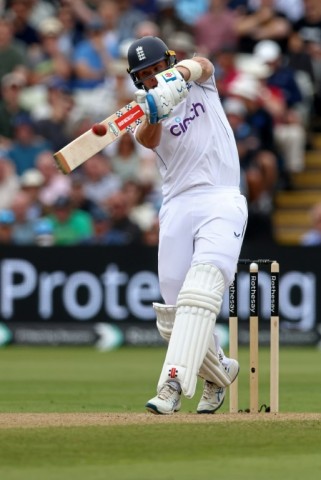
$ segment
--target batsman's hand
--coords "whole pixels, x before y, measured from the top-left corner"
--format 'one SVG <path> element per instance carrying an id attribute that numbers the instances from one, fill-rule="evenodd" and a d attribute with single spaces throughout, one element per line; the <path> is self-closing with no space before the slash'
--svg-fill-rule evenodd
<path id="1" fill-rule="evenodd" d="M 157 87 L 151 91 L 156 90 L 160 96 L 161 96 L 169 102 L 174 106 L 180 103 L 188 94 L 188 88 L 185 80 L 179 71 L 175 68 L 171 68 L 156 75 L 155 77 L 158 83 Z"/>
<path id="2" fill-rule="evenodd" d="M 139 90 L 135 92 L 135 99 L 145 113 L 147 119 L 150 124 L 155 124 L 160 122 L 169 116 L 170 112 L 173 110 L 173 106 L 171 102 L 165 100 L 158 93 L 155 88 L 147 92 L 143 90 Z"/>
<path id="3" fill-rule="evenodd" d="M 156 75 L 158 86 L 146 92 L 143 90 L 138 90 L 135 94 L 136 100 L 145 112 L 149 123 L 153 124 L 158 123 L 167 118 L 170 114 L 175 106 L 181 102 L 188 95 L 188 89 L 184 79 L 177 69 L 171 68 Z"/>

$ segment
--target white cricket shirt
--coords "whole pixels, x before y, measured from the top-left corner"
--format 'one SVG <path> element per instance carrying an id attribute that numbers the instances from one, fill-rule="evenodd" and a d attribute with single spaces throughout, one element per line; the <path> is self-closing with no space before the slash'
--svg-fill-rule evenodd
<path id="1" fill-rule="evenodd" d="M 155 149 L 157 156 L 157 162 L 163 182 L 162 191 L 165 203 L 171 198 L 196 187 L 204 186 L 221 187 L 234 187 L 239 188 L 240 180 L 240 169 L 238 153 L 233 133 L 225 114 L 217 90 L 213 74 L 207 81 L 201 84 L 190 82 L 191 87 L 187 98 L 180 104 L 175 107 L 170 117 L 163 121 L 161 144 Z"/>

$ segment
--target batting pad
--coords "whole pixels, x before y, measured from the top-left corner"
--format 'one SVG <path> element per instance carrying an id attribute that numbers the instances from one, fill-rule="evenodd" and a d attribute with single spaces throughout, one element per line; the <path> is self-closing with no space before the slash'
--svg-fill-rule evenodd
<path id="1" fill-rule="evenodd" d="M 213 329 L 218 314 L 220 310 L 225 286 L 222 274 L 215 266 L 206 264 L 192 266 L 188 273 L 178 297 L 176 317 L 172 331 L 165 360 L 158 384 L 159 389 L 167 380 L 175 380 L 179 382 L 183 392 L 187 398 L 193 397 L 196 388 L 197 376 L 211 342 Z"/>
<path id="2" fill-rule="evenodd" d="M 220 387 L 228 387 L 231 383 L 231 379 L 227 373 L 226 370 L 218 358 L 217 351 L 213 337 L 211 337 L 210 345 L 199 371 L 199 376 L 204 379 Z M 161 337 L 168 342 L 169 342 L 172 332 L 174 324 L 176 312 L 176 306 L 172 305 L 166 305 L 158 303 L 153 303 L 153 307 L 156 313 L 156 324 Z"/>

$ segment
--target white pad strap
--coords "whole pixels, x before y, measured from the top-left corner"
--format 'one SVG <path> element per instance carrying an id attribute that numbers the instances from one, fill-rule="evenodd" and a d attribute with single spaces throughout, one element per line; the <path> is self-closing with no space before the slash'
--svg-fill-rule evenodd
<path id="1" fill-rule="evenodd" d="M 171 335 L 175 319 L 176 311 L 176 306 L 172 305 L 166 305 L 158 303 L 153 303 L 153 307 L 156 313 L 156 325 L 160 334 L 162 338 L 169 342 Z"/>
<path id="2" fill-rule="evenodd" d="M 165 360 L 159 381 L 158 388 L 171 379 L 178 381 L 185 396 L 189 398 L 193 397 L 196 388 L 197 376 L 211 342 L 213 329 L 216 319 L 221 307 L 224 290 L 224 279 L 220 271 L 214 265 L 200 264 L 192 267 L 187 274 L 186 278 L 178 297 L 176 316 Z"/>
<path id="3" fill-rule="evenodd" d="M 185 59 L 176 64 L 176 68 L 180 66 L 185 68 L 190 71 L 190 76 L 187 81 L 196 81 L 201 77 L 203 72 L 202 67 L 200 63 L 194 60 L 190 59 Z"/>

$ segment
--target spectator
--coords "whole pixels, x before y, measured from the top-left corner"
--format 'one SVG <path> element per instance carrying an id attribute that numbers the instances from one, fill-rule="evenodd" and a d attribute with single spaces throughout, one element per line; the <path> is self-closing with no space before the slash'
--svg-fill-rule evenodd
<path id="1" fill-rule="evenodd" d="M 97 153 L 97 154 L 88 159 L 82 166 L 82 171 L 84 175 L 85 185 L 84 189 L 86 197 L 101 206 L 106 204 L 106 202 L 110 196 L 117 192 L 121 187 L 121 181 L 119 177 L 112 172 L 108 157 L 102 153 Z"/>
<path id="2" fill-rule="evenodd" d="M 74 207 L 71 198 L 68 196 L 59 196 L 55 201 L 51 212 L 47 217 L 52 223 L 53 228 L 54 244 L 58 246 L 74 245 L 91 236 L 93 231 L 93 226 L 91 217 L 88 213 L 75 208 Z"/>
<path id="3" fill-rule="evenodd" d="M 12 236 L 13 240 L 16 245 L 32 245 L 35 243 L 34 230 L 34 222 L 30 218 L 31 200 L 27 192 L 21 191 L 16 194 L 16 195 L 11 205 L 11 208 L 15 216 L 15 222 L 13 227 Z"/>
<path id="4" fill-rule="evenodd" d="M 44 178 L 42 174 L 38 169 L 34 168 L 25 171 L 20 178 L 20 189 L 28 195 L 29 199 L 28 219 L 33 220 L 33 221 L 39 218 L 43 215 L 43 206 L 40 200 L 40 191 L 44 183 Z"/>
<path id="5" fill-rule="evenodd" d="M 14 213 L 10 210 L 6 209 L 2 209 L 1 211 L 0 209 L 0 245 L 10 245 L 14 244 L 14 240 L 13 235 L 12 236 L 15 219 Z"/>
<path id="6" fill-rule="evenodd" d="M 176 32 L 184 32 L 192 34 L 192 26 L 184 22 L 178 15 L 175 6 L 175 0 L 157 0 L 158 11 L 155 20 L 160 29 L 160 37 L 165 39 L 171 37 L 169 36 L 175 37 Z"/>
<path id="7" fill-rule="evenodd" d="M 271 159 L 270 154 L 261 150 L 260 139 L 253 128 L 246 122 L 247 110 L 245 104 L 241 100 L 234 98 L 227 98 L 224 103 L 224 109 L 234 134 L 239 154 L 241 169 L 244 174 L 245 184 L 243 187 L 243 194 L 247 197 L 249 205 L 249 216 L 254 212 L 270 216 L 272 205 L 278 174 L 276 162 Z"/>
<path id="8" fill-rule="evenodd" d="M 306 135 L 304 125 L 304 120 L 307 116 L 309 107 L 303 104 L 303 97 L 296 81 L 294 72 L 287 66 L 283 65 L 282 60 L 282 53 L 277 43 L 270 40 L 263 40 L 256 45 L 254 49 L 254 57 L 265 63 L 269 67 L 270 71 L 265 83 L 270 94 L 268 98 L 265 96 L 267 108 L 272 105 L 272 97 L 276 90 L 279 90 L 283 97 L 282 101 L 279 96 L 277 100 L 278 108 L 283 100 L 284 108 L 278 111 L 278 113 L 275 117 L 274 133 L 276 145 L 281 154 L 284 159 L 287 172 L 292 173 L 303 171 L 305 164 L 305 157 Z"/>
<path id="9" fill-rule="evenodd" d="M 66 196 L 70 194 L 71 184 L 71 179 L 69 176 L 65 176 L 60 173 L 56 167 L 53 158 L 53 153 L 51 150 L 47 150 L 40 153 L 36 158 L 36 167 L 41 173 L 44 180 L 43 184 L 40 188 L 39 199 L 43 207 L 45 213 L 48 212 L 59 196 Z"/>
<path id="10" fill-rule="evenodd" d="M 209 0 L 209 10 L 198 18 L 195 22 L 194 27 L 194 33 L 198 54 L 202 54 L 212 58 L 225 47 L 236 48 L 237 44 L 236 24 L 237 20 L 237 12 L 229 9 L 227 5 L 227 0 Z"/>
<path id="11" fill-rule="evenodd" d="M 59 86 L 58 81 L 57 81 L 55 86 L 52 81 L 52 86 L 48 88 L 48 92 L 51 91 L 51 94 L 54 98 L 49 106 L 48 116 L 34 121 L 36 131 L 41 136 L 47 139 L 50 143 L 52 149 L 56 152 L 62 148 L 72 140 L 71 129 L 72 116 L 74 111 L 74 100 L 71 92 L 67 85 L 63 83 Z"/>
<path id="12" fill-rule="evenodd" d="M 113 0 L 101 0 L 98 5 L 97 10 L 99 16 L 103 23 L 103 43 L 111 58 L 119 58 L 119 39 L 117 26 L 118 22 L 119 14 L 118 3 Z"/>
<path id="13" fill-rule="evenodd" d="M 321 37 L 321 4 L 319 0 L 304 0 L 304 16 L 293 25 L 293 30 L 302 42 L 302 51 L 308 54 L 312 61 L 314 77 L 315 79 L 315 93 L 314 112 L 317 116 L 321 114 Z"/>
<path id="14" fill-rule="evenodd" d="M 95 212 L 100 209 L 97 203 L 90 198 L 86 197 L 85 186 L 85 181 L 84 176 L 76 172 L 70 176 L 71 180 L 71 189 L 70 194 L 73 204 L 76 208 L 88 212 L 91 216 Z"/>
<path id="15" fill-rule="evenodd" d="M 19 190 L 19 178 L 16 173 L 14 165 L 12 161 L 2 153 L 0 153 L 0 210 L 9 208 L 16 194 Z"/>
<path id="16" fill-rule="evenodd" d="M 228 47 L 224 47 L 216 54 L 215 59 L 216 85 L 222 99 L 228 95 L 228 89 L 230 84 L 237 76 L 239 72 L 236 62 L 236 53 L 234 49 Z"/>
<path id="17" fill-rule="evenodd" d="M 115 92 L 111 69 L 112 63 L 112 58 L 105 44 L 104 37 L 104 23 L 99 19 L 95 19 L 86 25 L 85 30 L 85 38 L 75 46 L 72 63 L 74 74 L 73 86 L 75 95 L 75 100 L 80 109 L 85 113 L 98 119 L 105 116 L 109 113 L 105 108 L 111 108 L 110 115 L 115 109 Z"/>
<path id="18" fill-rule="evenodd" d="M 37 135 L 34 123 L 30 115 L 25 113 L 20 113 L 14 118 L 13 123 L 14 132 L 13 141 L 8 150 L 8 156 L 13 161 L 18 175 L 21 176 L 27 169 L 35 167 L 37 155 L 42 152 L 52 147 L 46 139 Z"/>
<path id="19" fill-rule="evenodd" d="M 26 48 L 27 52 L 28 52 L 36 45 L 40 42 L 39 36 L 36 28 L 31 24 L 30 19 L 33 1 L 31 0 L 10 0 L 9 5 L 7 12 L 12 19 L 13 30 L 15 39 L 23 43 Z"/>
<path id="20" fill-rule="evenodd" d="M 72 57 L 74 48 L 83 38 L 83 25 L 81 21 L 76 16 L 73 8 L 74 3 L 69 3 L 65 2 L 59 4 L 57 13 L 57 17 L 61 24 L 62 28 L 61 32 L 58 39 L 59 47 L 60 51 L 70 60 Z"/>
<path id="21" fill-rule="evenodd" d="M 206 13 L 208 9 L 209 0 L 197 0 L 199 1 L 191 0 L 175 0 L 175 7 L 178 18 L 183 22 L 188 25 L 193 26 L 200 16 Z"/>
<path id="22" fill-rule="evenodd" d="M 9 147 L 14 135 L 13 122 L 14 118 L 19 114 L 28 112 L 21 106 L 21 93 L 22 89 L 25 85 L 25 78 L 18 72 L 12 72 L 14 73 L 9 73 L 3 76 L 1 83 L 0 110 L 0 136 L 1 140 L 0 142 L 3 147 Z"/>
<path id="23" fill-rule="evenodd" d="M 34 84 L 38 84 L 47 82 L 52 78 L 59 78 L 62 80 L 69 81 L 71 76 L 72 71 L 70 62 L 68 58 L 61 50 L 59 40 L 63 27 L 61 23 L 56 17 L 44 19 L 38 26 L 41 43 L 39 51 L 29 60 L 32 62 L 31 83 Z"/>
<path id="24" fill-rule="evenodd" d="M 137 180 L 128 180 L 123 184 L 122 190 L 126 195 L 129 212 L 129 219 L 138 225 L 142 231 L 148 230 L 152 224 L 155 218 L 157 218 L 158 212 L 152 202 L 148 201 L 146 198 L 146 190 L 143 184 Z"/>
<path id="25" fill-rule="evenodd" d="M 106 204 L 108 213 L 109 213 L 111 225 L 111 229 L 109 233 L 110 239 L 110 244 L 117 245 L 137 245 L 141 244 L 142 238 L 142 232 L 138 225 L 132 221 L 131 221 L 129 216 L 130 212 L 129 204 L 125 193 L 120 190 L 109 197 Z"/>
<path id="26" fill-rule="evenodd" d="M 138 25 L 143 21 L 148 19 L 148 17 L 145 13 L 134 6 L 130 0 L 117 0 L 117 4 L 119 13 L 117 29 L 118 29 L 118 38 L 120 45 L 123 41 L 135 38 L 135 30 Z"/>
<path id="27" fill-rule="evenodd" d="M 99 208 L 94 209 L 92 212 L 93 228 L 93 232 L 91 236 L 87 238 L 80 242 L 83 245 L 89 245 L 87 246 L 96 245 L 113 245 L 115 241 L 115 237 L 112 235 L 110 235 L 111 226 L 109 217 L 105 211 Z"/>
<path id="28" fill-rule="evenodd" d="M 282 174 L 283 163 L 274 141 L 274 120 L 272 116 L 265 106 L 263 100 L 262 87 L 258 79 L 248 75 L 240 74 L 230 84 L 228 91 L 229 95 L 242 101 L 246 109 L 245 121 L 255 134 L 258 144 L 258 149 L 256 157 L 256 161 L 265 179 L 265 184 L 264 189 L 271 193 L 277 188 Z M 271 201 L 269 200 L 266 205 L 262 205 L 259 207 L 268 213 L 271 208 Z"/>
<path id="29" fill-rule="evenodd" d="M 178 62 L 184 59 L 193 57 L 196 52 L 196 47 L 193 35 L 187 32 L 181 31 L 177 31 L 173 33 L 168 37 L 163 37 L 168 39 L 169 43 L 176 54 L 177 62 Z"/>
<path id="30" fill-rule="evenodd" d="M 310 212 L 311 222 L 311 228 L 301 237 L 300 244 L 303 246 L 312 246 L 321 245 L 321 203 L 316 203 L 312 208 Z"/>
<path id="31" fill-rule="evenodd" d="M 239 37 L 238 46 L 238 51 L 245 53 L 252 53 L 253 49 L 257 42 L 266 39 L 275 40 L 280 46 L 283 51 L 286 49 L 288 37 L 291 31 L 291 24 L 284 14 L 279 12 L 275 7 L 274 0 L 256 0 L 255 5 L 248 4 L 248 8 L 244 11 L 243 10 L 238 18 L 236 30 Z"/>
<path id="32" fill-rule="evenodd" d="M 104 42 L 104 23 L 98 18 L 88 23 L 85 27 L 85 31 L 86 35 L 84 39 L 75 46 L 73 58 L 73 67 L 75 76 L 74 85 L 75 89 L 82 89 L 89 90 L 102 85 L 106 78 L 111 58 Z"/>
<path id="33" fill-rule="evenodd" d="M 136 179 L 140 178 L 142 171 L 142 158 L 139 153 L 139 150 L 135 141 L 132 134 L 126 132 L 118 141 L 115 147 L 115 153 L 110 156 L 110 164 L 113 172 L 120 178 L 122 182 L 132 179 Z"/>
<path id="34" fill-rule="evenodd" d="M 15 72 L 20 72 L 27 80 L 29 70 L 27 66 L 27 61 L 24 46 L 14 39 L 12 20 L 6 16 L 2 16 L 0 19 L 0 82 L 5 74 Z"/>

